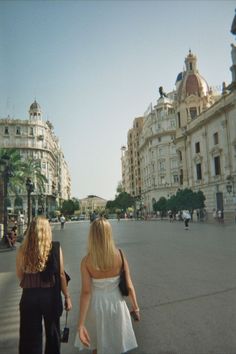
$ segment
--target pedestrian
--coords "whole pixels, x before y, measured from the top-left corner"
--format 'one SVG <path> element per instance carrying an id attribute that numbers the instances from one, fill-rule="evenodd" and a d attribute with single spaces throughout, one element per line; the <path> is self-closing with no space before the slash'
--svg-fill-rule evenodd
<path id="1" fill-rule="evenodd" d="M 7 234 L 7 238 L 8 244 L 10 248 L 14 248 L 15 246 L 15 244 L 17 240 L 17 227 L 16 225 L 12 227 L 11 231 Z"/>
<path id="2" fill-rule="evenodd" d="M 90 215 L 90 223 L 91 223 L 95 220 L 97 216 L 94 210 Z"/>
<path id="3" fill-rule="evenodd" d="M 219 209 L 217 212 L 218 222 L 221 223 L 222 221 L 222 211 Z"/>
<path id="4" fill-rule="evenodd" d="M 62 313 L 62 307 L 61 290 L 65 298 L 64 306 L 68 312 L 72 307 L 65 275 L 63 257 L 62 251 L 59 242 L 52 242 L 52 234 L 49 222 L 44 216 L 38 216 L 32 220 L 25 236 L 24 240 L 17 253 L 16 266 L 16 272 L 20 281 L 20 285 L 23 289 L 20 304 L 20 325 L 19 354 L 43 354 L 42 325 L 42 320 L 44 320 L 44 325 L 46 338 L 44 354 L 60 354 L 60 317 Z"/>
<path id="5" fill-rule="evenodd" d="M 65 219 L 64 215 L 62 214 L 60 218 L 61 228 L 61 230 L 64 229 Z"/>
<path id="6" fill-rule="evenodd" d="M 170 223 L 171 222 L 173 221 L 173 214 L 172 210 L 169 210 L 168 213 Z"/>
<path id="7" fill-rule="evenodd" d="M 99 218 L 94 221 L 90 227 L 88 243 L 88 254 L 82 259 L 81 266 L 81 272 L 82 286 L 80 298 L 80 308 L 78 325 L 75 346 L 81 349 L 86 348 L 92 350 L 92 354 L 121 354 L 137 347 L 137 343 L 133 329 L 130 314 L 128 308 L 119 288 L 120 273 L 122 265 L 122 260 L 120 252 L 115 246 L 112 236 L 112 231 L 110 223 L 105 218 Z M 131 305 L 137 320 L 140 320 L 140 315 L 134 287 L 131 278 L 127 260 L 124 256 L 124 266 L 126 274 L 126 281 L 128 286 Z"/>
<path id="8" fill-rule="evenodd" d="M 191 220 L 191 216 L 188 210 L 183 210 L 182 215 L 184 222 L 185 226 L 185 230 L 188 230 L 189 228 L 189 221 Z"/>

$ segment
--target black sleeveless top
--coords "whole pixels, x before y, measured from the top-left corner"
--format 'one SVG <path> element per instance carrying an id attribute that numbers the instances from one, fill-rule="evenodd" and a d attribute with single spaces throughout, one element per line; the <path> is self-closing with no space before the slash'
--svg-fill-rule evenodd
<path id="1" fill-rule="evenodd" d="M 55 286 L 55 278 L 59 276 L 60 269 L 59 268 L 59 249 L 60 245 L 59 242 L 52 242 L 52 246 L 46 265 L 45 269 L 43 271 L 34 273 L 24 273 L 23 278 L 20 283 L 21 288 L 51 288 Z"/>

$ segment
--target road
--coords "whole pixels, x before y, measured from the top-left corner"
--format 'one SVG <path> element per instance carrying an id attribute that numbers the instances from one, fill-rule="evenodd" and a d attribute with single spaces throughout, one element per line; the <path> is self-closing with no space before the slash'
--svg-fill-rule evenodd
<path id="1" fill-rule="evenodd" d="M 136 354 L 236 354 L 236 256 L 236 225 L 219 225 L 192 223 L 189 231 L 184 230 L 184 225 L 180 222 L 170 223 L 166 221 L 111 221 L 115 242 L 127 255 L 140 306 L 142 319 L 140 323 L 135 323 L 134 327 L 139 347 L 129 353 Z M 68 344 L 62 344 L 62 354 L 74 354 L 79 352 L 73 345 L 78 312 L 78 303 L 80 278 L 79 269 L 80 261 L 86 251 L 88 227 L 88 222 L 66 223 L 64 230 L 60 230 L 59 224 L 54 225 L 53 238 L 60 241 L 63 249 L 65 261 L 65 267 L 71 277 L 70 290 L 73 302 L 73 310 L 69 313 L 70 340 Z M 17 354 L 19 319 L 18 307 L 21 291 L 14 273 L 15 267 L 15 252 L 0 252 L 0 353 L 9 354 Z"/>

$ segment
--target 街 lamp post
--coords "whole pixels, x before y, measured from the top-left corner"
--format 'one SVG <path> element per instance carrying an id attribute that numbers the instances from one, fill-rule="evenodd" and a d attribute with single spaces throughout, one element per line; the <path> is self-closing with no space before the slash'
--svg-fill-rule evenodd
<path id="1" fill-rule="evenodd" d="M 27 198 L 27 200 L 28 214 L 27 212 L 28 217 L 27 226 L 29 226 L 31 219 L 31 194 L 34 190 L 34 184 L 29 177 L 28 177 L 26 181 Z"/>

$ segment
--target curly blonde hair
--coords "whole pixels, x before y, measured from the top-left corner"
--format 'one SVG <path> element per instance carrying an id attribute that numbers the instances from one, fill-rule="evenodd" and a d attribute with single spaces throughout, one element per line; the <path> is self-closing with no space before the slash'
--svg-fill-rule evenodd
<path id="1" fill-rule="evenodd" d="M 103 271 L 109 270 L 114 267 L 115 249 L 115 245 L 112 236 L 112 229 L 110 223 L 104 218 L 99 218 L 92 222 L 89 233 L 88 248 L 88 254 L 91 258 L 91 261 L 94 268 Z"/>
<path id="2" fill-rule="evenodd" d="M 43 216 L 39 216 L 34 218 L 33 218 L 27 230 L 25 239 L 21 247 L 22 255 L 22 267 L 24 272 L 31 273 L 39 272 L 44 270 L 47 262 L 52 245 L 52 234 L 51 227 L 48 220 Z"/>

